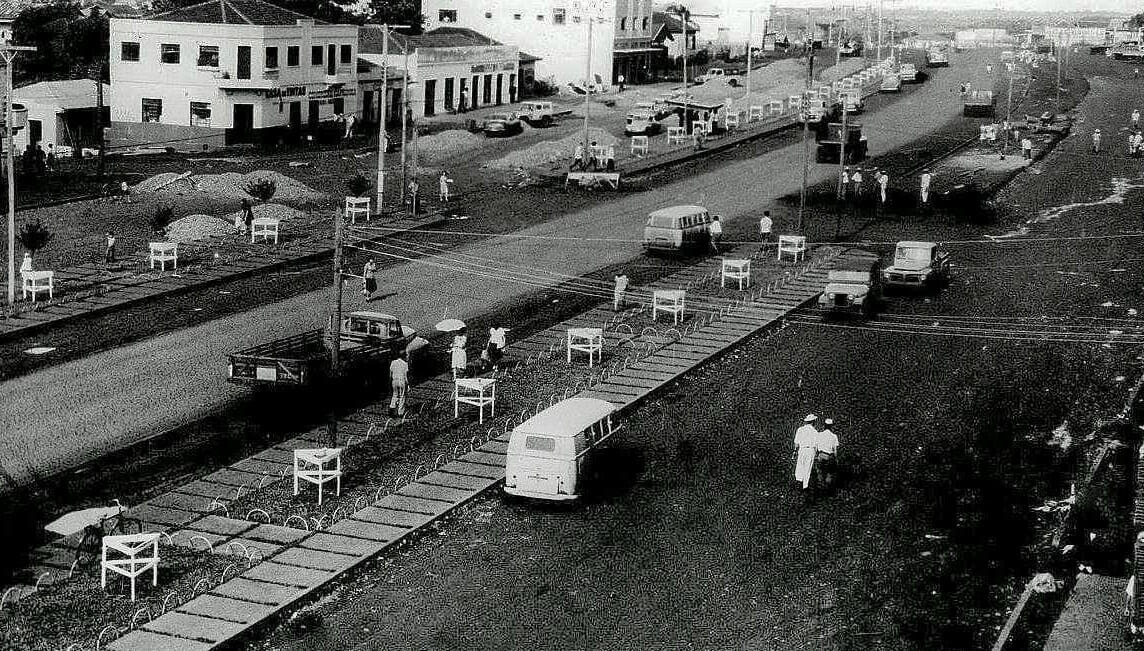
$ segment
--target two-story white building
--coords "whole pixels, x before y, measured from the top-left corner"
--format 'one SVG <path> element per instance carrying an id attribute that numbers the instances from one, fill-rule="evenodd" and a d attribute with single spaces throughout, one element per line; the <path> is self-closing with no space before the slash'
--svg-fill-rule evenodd
<path id="1" fill-rule="evenodd" d="M 314 132 L 337 115 L 357 112 L 358 26 L 327 24 L 260 0 L 212 0 L 143 19 L 110 19 L 111 127 L 106 135 L 109 147 L 148 145 L 186 149 L 254 141 L 271 142 L 309 130 Z"/>
<path id="2" fill-rule="evenodd" d="M 422 0 L 422 9 L 428 30 L 444 27 L 461 27 L 473 30 L 501 43 L 512 45 L 540 59 L 536 64 L 536 78 L 559 84 L 588 82 L 606 85 L 611 82 L 613 75 L 613 55 L 618 31 L 617 18 L 617 2 L 627 5 L 630 0 Z"/>

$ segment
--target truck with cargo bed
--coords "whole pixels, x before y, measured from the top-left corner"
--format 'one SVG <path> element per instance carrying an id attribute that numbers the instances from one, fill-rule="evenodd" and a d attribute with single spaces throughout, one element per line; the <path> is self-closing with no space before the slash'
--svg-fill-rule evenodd
<path id="1" fill-rule="evenodd" d="M 868 263 L 858 258 L 847 268 L 829 270 L 826 284 L 818 299 L 818 303 L 828 317 L 848 314 L 871 317 L 876 314 L 881 296 L 881 285 L 880 262 L 876 259 Z"/>
<path id="2" fill-rule="evenodd" d="M 228 355 L 227 380 L 235 384 L 273 386 L 308 386 L 320 383 L 330 377 L 330 355 L 326 345 L 327 329 L 317 329 L 241 350 Z M 340 363 L 347 369 L 370 363 L 385 364 L 400 352 L 406 351 L 416 334 L 413 329 L 402 325 L 396 317 L 376 312 L 358 311 L 344 315 L 339 329 L 340 345 Z"/>
<path id="3" fill-rule="evenodd" d="M 824 130 L 822 137 L 818 139 L 816 151 L 816 163 L 838 163 L 841 155 L 843 135 L 843 125 L 839 123 L 829 123 Z M 868 142 L 866 137 L 862 132 L 862 125 L 857 123 L 848 123 L 846 127 L 846 141 L 845 152 L 847 164 L 861 162 L 868 156 Z"/>

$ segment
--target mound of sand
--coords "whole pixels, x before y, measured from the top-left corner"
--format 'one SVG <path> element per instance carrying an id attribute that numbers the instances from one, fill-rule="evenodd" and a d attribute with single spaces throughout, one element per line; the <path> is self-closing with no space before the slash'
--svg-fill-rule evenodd
<path id="1" fill-rule="evenodd" d="M 275 171 L 267 170 L 259 170 L 245 174 L 230 172 L 219 174 L 195 174 L 179 180 L 180 174 L 167 172 L 155 175 L 135 186 L 135 193 L 155 193 L 161 195 L 184 195 L 194 193 L 202 193 L 214 198 L 238 201 L 244 199 L 254 199 L 247 191 L 247 186 L 252 182 L 259 179 L 269 179 L 276 183 L 277 189 L 273 199 L 278 201 L 297 202 L 319 201 L 323 198 L 323 194 L 290 177 Z"/>
<path id="2" fill-rule="evenodd" d="M 501 158 L 488 163 L 488 167 L 496 169 L 511 169 L 543 166 L 560 160 L 571 164 L 577 145 L 583 142 L 583 131 L 578 131 L 559 140 L 539 142 L 523 149 L 511 152 Z M 601 145 L 616 145 L 618 139 L 600 128 L 590 128 L 589 133 L 589 141 L 595 141 Z"/>
<path id="3" fill-rule="evenodd" d="M 484 140 L 483 136 L 463 130 L 449 130 L 419 138 L 417 144 L 418 152 L 425 155 L 428 159 L 441 160 L 460 152 L 478 147 Z"/>
<path id="4" fill-rule="evenodd" d="M 233 220 L 229 222 L 217 217 L 201 214 L 192 214 L 174 221 L 166 228 L 166 236 L 171 241 L 181 243 L 204 239 L 213 236 L 222 236 L 236 233 L 233 224 Z"/>

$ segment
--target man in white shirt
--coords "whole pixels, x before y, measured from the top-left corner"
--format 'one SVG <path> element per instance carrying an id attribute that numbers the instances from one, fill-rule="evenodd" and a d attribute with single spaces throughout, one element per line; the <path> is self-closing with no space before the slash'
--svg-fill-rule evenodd
<path id="1" fill-rule="evenodd" d="M 853 187 L 852 193 L 856 200 L 860 200 L 863 180 L 863 176 L 860 169 L 856 169 L 850 177 Z"/>
<path id="2" fill-rule="evenodd" d="M 827 418 L 824 422 L 824 428 L 817 432 L 815 439 L 816 456 L 813 468 L 818 479 L 818 486 L 823 489 L 828 490 L 832 488 L 835 480 L 836 470 L 836 456 L 839 445 L 838 438 L 832 429 L 834 424 L 833 419 Z"/>
<path id="3" fill-rule="evenodd" d="M 722 235 L 723 231 L 722 225 L 719 216 L 713 216 L 709 227 L 710 243 L 715 254 L 719 254 L 719 249 L 718 245 Z"/>
<path id="4" fill-rule="evenodd" d="M 625 305 L 625 295 L 629 282 L 629 278 L 624 274 L 619 274 L 614 276 L 613 305 L 613 311 L 617 312 Z"/>
<path id="5" fill-rule="evenodd" d="M 1140 113 L 1139 109 L 1134 109 L 1131 115 L 1132 127 L 1134 129 L 1138 127 L 1140 117 Z"/>
<path id="6" fill-rule="evenodd" d="M 804 419 L 803 424 L 796 431 L 794 439 L 794 456 L 795 462 L 794 477 L 795 481 L 801 483 L 803 491 L 808 488 L 811 480 L 816 454 L 816 444 L 818 433 L 815 423 L 818 416 L 809 413 Z"/>
<path id="7" fill-rule="evenodd" d="M 840 183 L 841 187 L 841 193 L 843 198 L 847 198 L 850 188 L 849 184 L 850 182 L 850 171 L 849 167 L 845 167 L 841 175 Z"/>
<path id="8" fill-rule="evenodd" d="M 406 394 L 408 383 L 408 364 L 405 359 L 405 353 L 401 352 L 390 362 L 389 373 L 391 384 L 391 397 L 389 408 L 391 416 L 399 417 L 404 415 Z"/>
<path id="9" fill-rule="evenodd" d="M 920 178 L 920 188 L 921 200 L 923 204 L 927 204 L 929 196 L 930 188 L 932 181 L 932 175 L 928 169 L 924 169 Z"/>
<path id="10" fill-rule="evenodd" d="M 773 226 L 773 222 L 769 210 L 765 210 L 759 222 L 759 227 L 761 238 L 764 242 L 770 242 Z"/>
<path id="11" fill-rule="evenodd" d="M 885 204 L 887 200 L 887 194 L 889 179 L 889 175 L 883 171 L 879 173 L 878 180 L 880 188 L 880 195 L 881 203 Z"/>

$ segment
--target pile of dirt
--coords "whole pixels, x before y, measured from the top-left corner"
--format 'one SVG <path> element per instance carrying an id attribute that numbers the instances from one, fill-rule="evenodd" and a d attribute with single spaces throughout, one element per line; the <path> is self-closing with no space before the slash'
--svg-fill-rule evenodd
<path id="1" fill-rule="evenodd" d="M 276 183 L 277 189 L 273 199 L 290 202 L 307 202 L 323 200 L 323 194 L 292 178 L 275 171 L 265 170 L 258 170 L 246 174 L 231 172 L 219 174 L 196 174 L 171 182 L 182 175 L 174 173 L 161 173 L 146 179 L 135 187 L 135 193 L 154 193 L 160 195 L 185 195 L 193 193 L 202 193 L 218 199 L 239 201 L 243 199 L 254 199 L 246 190 L 251 182 L 261 179 L 269 179 Z"/>
<path id="2" fill-rule="evenodd" d="M 236 232 L 233 226 L 233 218 L 229 222 L 221 218 L 202 214 L 192 214 L 179 219 L 169 224 L 166 230 L 166 236 L 171 241 L 180 243 L 204 239 L 208 237 L 228 235 Z"/>
<path id="3" fill-rule="evenodd" d="M 538 142 L 524 149 L 511 152 L 504 156 L 488 163 L 487 166 L 496 169 L 513 169 L 543 166 L 558 161 L 564 161 L 571 163 L 577 145 L 584 141 L 583 131 L 577 131 L 559 140 Z M 614 145 L 619 141 L 616 137 L 599 128 L 590 128 L 588 141 L 595 141 L 601 145 Z"/>
<path id="4" fill-rule="evenodd" d="M 173 172 L 164 172 L 152 176 L 136 185 L 132 189 L 133 193 L 138 194 L 160 191 L 170 191 L 169 188 L 173 185 L 179 185 L 183 191 L 190 189 L 190 183 L 185 179 L 179 179 L 185 175 Z"/>
<path id="5" fill-rule="evenodd" d="M 418 139 L 417 145 L 419 153 L 425 155 L 427 159 L 441 160 L 459 152 L 475 148 L 484 142 L 484 137 L 480 135 L 457 129 L 458 130 L 447 130 Z"/>
<path id="6" fill-rule="evenodd" d="M 266 203 L 252 206 L 252 211 L 255 218 L 274 218 L 284 221 L 298 217 L 305 217 L 305 212 L 275 203 Z M 242 213 L 240 210 L 222 217 L 226 222 L 233 224 L 236 218 L 241 219 Z"/>

